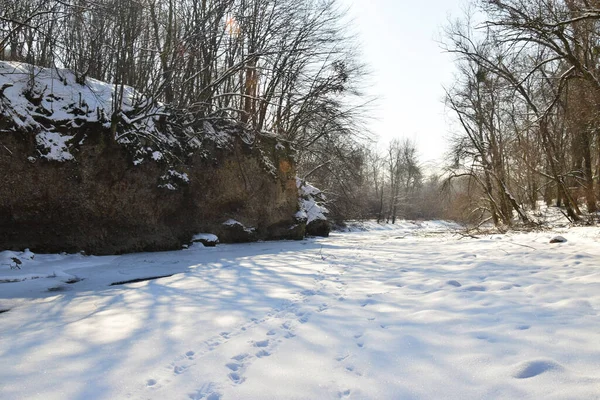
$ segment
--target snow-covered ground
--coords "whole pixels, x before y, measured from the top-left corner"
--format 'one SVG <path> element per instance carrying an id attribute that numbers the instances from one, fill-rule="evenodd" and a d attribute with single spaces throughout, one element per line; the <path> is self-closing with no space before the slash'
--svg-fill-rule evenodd
<path id="1" fill-rule="evenodd" d="M 494 235 L 475 239 L 453 233 L 449 224 L 403 222 L 396 226 L 361 232 L 333 233 L 330 238 L 291 242 L 268 242 L 203 248 L 199 243 L 183 251 L 102 257 L 75 255 L 40 255 L 0 252 L 0 280 L 27 280 L 0 284 L 0 310 L 11 309 L 0 314 L 0 399 L 14 399 L 434 399 L 600 399 L 600 228 L 577 228 L 541 233 Z M 160 279 L 110 286 L 113 282 L 174 274 Z M 12 255 L 23 258 L 22 270 L 9 270 L 8 263 Z M 556 233 L 566 237 L 567 243 L 549 244 Z"/>

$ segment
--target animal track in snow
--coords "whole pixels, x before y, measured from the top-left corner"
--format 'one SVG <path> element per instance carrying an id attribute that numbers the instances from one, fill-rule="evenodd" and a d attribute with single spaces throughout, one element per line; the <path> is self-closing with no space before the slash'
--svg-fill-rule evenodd
<path id="1" fill-rule="evenodd" d="M 158 382 L 154 379 L 148 379 L 146 385 L 148 387 L 152 387 L 156 385 L 157 383 Z"/>
<path id="2" fill-rule="evenodd" d="M 324 303 L 320 305 L 317 310 L 318 312 L 322 312 L 328 309 L 328 305 L 325 303 Z"/>
<path id="3" fill-rule="evenodd" d="M 174 366 L 173 367 L 173 373 L 177 375 L 181 374 L 186 371 L 189 367 L 190 366 L 184 366 L 176 365 Z"/>
<path id="4" fill-rule="evenodd" d="M 376 304 L 376 301 L 369 298 L 370 299 L 365 300 L 361 305 L 361 307 L 366 307 L 368 305 Z"/>
<path id="5" fill-rule="evenodd" d="M 350 395 L 351 391 L 348 389 L 341 391 L 338 393 L 338 397 L 341 399 L 348 398 Z"/>
<path id="6" fill-rule="evenodd" d="M 303 324 L 307 322 L 310 314 L 306 312 L 302 311 L 298 311 L 294 314 L 298 317 L 298 321 Z"/>

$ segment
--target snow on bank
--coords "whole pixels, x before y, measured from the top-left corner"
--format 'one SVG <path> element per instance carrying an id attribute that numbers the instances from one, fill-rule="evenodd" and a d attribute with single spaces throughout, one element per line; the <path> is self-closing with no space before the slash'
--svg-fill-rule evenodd
<path id="1" fill-rule="evenodd" d="M 296 218 L 301 219 L 306 219 L 308 224 L 314 221 L 321 220 L 327 220 L 327 215 L 329 212 L 324 205 L 326 199 L 322 191 L 307 182 L 303 181 L 299 178 L 296 178 L 296 182 L 299 193 L 299 205 L 300 211 L 297 213 Z"/>
<path id="2" fill-rule="evenodd" d="M 465 238 L 443 229 L 442 223 L 428 223 L 419 229 L 404 221 L 395 228 L 332 234 L 330 238 L 291 242 L 267 242 L 206 248 L 197 244 L 184 251 L 91 258 L 80 255 L 37 255 L 23 263 L 21 272 L 2 265 L 0 275 L 12 277 L 33 273 L 57 276 L 0 285 L 0 312 L 0 337 L 0 398 L 5 399 L 259 399 L 595 399 L 600 394 L 600 245 L 600 228 L 561 229 L 567 243 L 549 244 L 557 232 L 496 235 L 477 239 Z M 116 286 L 109 283 L 172 273 L 171 277 Z M 70 276 L 84 279 L 72 284 L 65 283 Z M 430 224 L 430 234 L 420 234 Z"/>
<path id="3" fill-rule="evenodd" d="M 233 135 L 240 134 L 240 128 L 235 126 L 218 127 L 205 121 L 200 132 L 191 126 L 176 135 L 163 126 L 159 128 L 159 120 L 170 116 L 165 106 L 127 85 L 117 85 L 78 75 L 69 69 L 38 67 L 24 63 L 0 61 L 0 115 L 5 118 L 3 131 L 30 132 L 35 134 L 38 155 L 29 157 L 30 162 L 35 162 L 36 157 L 62 162 L 76 159 L 77 147 L 85 143 L 86 137 L 75 140 L 78 129 L 88 124 L 94 124 L 92 131 L 98 132 L 97 125 L 107 130 L 111 127 L 112 116 L 117 110 L 118 122 L 115 140 L 122 145 L 129 147 L 134 155 L 134 166 L 149 160 L 169 163 L 168 154 L 174 150 L 183 147 L 193 150 L 204 149 L 204 139 L 221 147 L 231 146 Z M 169 174 L 180 180 L 187 180 L 185 174 Z M 163 187 L 177 189 L 177 184 L 165 184 Z"/>
<path id="4" fill-rule="evenodd" d="M 99 123 L 106 129 L 110 128 L 110 120 L 115 108 L 114 102 L 120 87 L 91 78 L 85 78 L 83 83 L 72 71 L 66 69 L 42 68 L 22 63 L 0 61 L 0 114 L 5 115 L 15 128 L 36 133 L 36 140 L 40 157 L 56 161 L 68 161 L 74 159 L 72 149 L 74 136 L 68 135 L 66 131 L 77 129 L 87 123 Z M 175 139 L 164 135 L 154 127 L 159 115 L 165 112 L 159 104 L 151 105 L 147 99 L 130 86 L 123 86 L 123 99 L 117 108 L 122 111 L 121 118 L 139 135 L 150 135 L 166 143 L 173 143 Z M 126 134 L 121 133 L 119 143 L 126 144 L 130 142 Z"/>

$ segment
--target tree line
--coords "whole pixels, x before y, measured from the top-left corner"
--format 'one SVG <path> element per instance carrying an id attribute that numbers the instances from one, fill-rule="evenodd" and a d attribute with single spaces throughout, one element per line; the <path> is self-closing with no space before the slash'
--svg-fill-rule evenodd
<path id="1" fill-rule="evenodd" d="M 120 105 L 125 84 L 134 87 L 147 99 L 162 102 L 182 127 L 193 125 L 202 128 L 202 121 L 228 119 L 259 133 L 274 134 L 281 140 L 290 142 L 296 150 L 300 176 L 322 177 L 322 183 L 335 182 L 334 187 L 344 186 L 338 180 L 353 179 L 353 174 L 343 177 L 341 171 L 351 171 L 364 144 L 364 111 L 367 100 L 361 91 L 365 74 L 353 35 L 347 30 L 343 9 L 338 0 L 0 0 L 0 60 L 23 62 L 38 66 L 68 68 L 76 74 L 78 83 L 85 84 L 87 77 L 112 83 L 116 87 L 112 120 L 119 124 L 121 113 Z M 140 100 L 140 108 L 149 103 Z"/>
<path id="2" fill-rule="evenodd" d="M 492 220 L 496 225 L 511 226 L 516 216 L 524 224 L 535 223 L 529 211 L 537 209 L 540 200 L 560 207 L 573 223 L 597 211 L 600 195 L 600 28 L 600 0 L 478 0 L 473 2 L 465 17 L 448 25 L 445 31 L 444 49 L 455 56 L 458 71 L 455 84 L 446 90 L 446 103 L 460 124 L 460 131 L 453 137 L 450 174 L 462 194 L 462 201 L 474 220 Z"/>

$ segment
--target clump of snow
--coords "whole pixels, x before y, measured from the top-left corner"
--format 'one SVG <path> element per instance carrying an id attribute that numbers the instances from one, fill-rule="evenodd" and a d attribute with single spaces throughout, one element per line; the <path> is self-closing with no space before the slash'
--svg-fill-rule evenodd
<path id="1" fill-rule="evenodd" d="M 206 241 L 218 242 L 218 238 L 216 235 L 208 233 L 201 233 L 194 235 L 192 238 L 192 242 L 201 241 L 205 240 Z"/>
<path id="2" fill-rule="evenodd" d="M 66 161 L 74 159 L 73 155 L 69 152 L 68 141 L 74 137 L 67 135 L 62 135 L 56 132 L 41 132 L 36 135 L 36 140 L 38 147 L 40 146 L 45 149 L 46 149 L 47 153 L 40 153 L 41 157 L 51 160 L 58 161 Z"/>
<path id="3" fill-rule="evenodd" d="M 159 188 L 163 188 L 168 190 L 175 191 L 177 190 L 177 187 L 171 183 L 166 183 L 162 184 L 159 184 L 158 186 Z"/>
<path id="4" fill-rule="evenodd" d="M 192 243 L 196 243 L 198 242 L 207 247 L 212 247 L 216 246 L 219 242 L 219 240 L 217 236 L 213 234 L 207 233 L 201 233 L 194 235 L 192 238 Z"/>
<path id="5" fill-rule="evenodd" d="M 189 183 L 190 180 L 188 175 L 186 174 L 188 173 L 181 173 L 175 170 L 171 169 L 167 171 L 168 175 L 176 178 L 184 182 Z"/>
<path id="6" fill-rule="evenodd" d="M 169 169 L 166 174 L 162 175 L 160 179 L 162 182 L 157 186 L 160 188 L 164 188 L 170 190 L 174 191 L 179 189 L 180 184 L 188 184 L 190 181 L 189 177 L 186 173 L 182 173 L 177 171 L 173 169 Z"/>
<path id="7" fill-rule="evenodd" d="M 246 227 L 245 225 L 238 221 L 234 219 L 229 219 L 222 223 L 224 224 L 221 225 L 230 226 L 235 226 L 237 225 L 242 227 L 244 231 L 248 233 L 252 233 L 256 231 L 256 229 L 252 227 Z"/>
<path id="8" fill-rule="evenodd" d="M 567 239 L 562 236 L 558 235 L 559 236 L 554 236 L 550 241 L 550 243 L 566 243 L 567 241 Z"/>
<path id="9" fill-rule="evenodd" d="M 294 216 L 298 219 L 302 219 L 306 218 L 307 224 L 317 220 L 327 220 L 328 209 L 324 205 L 326 200 L 325 196 L 319 189 L 308 183 L 296 177 L 296 182 L 299 193 L 299 205 L 300 211 Z"/>

